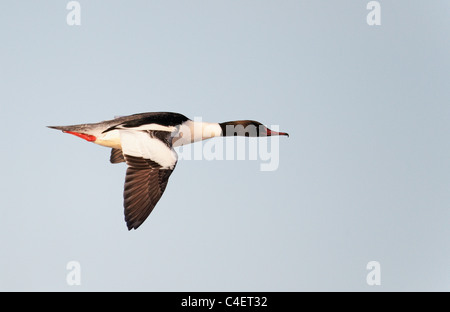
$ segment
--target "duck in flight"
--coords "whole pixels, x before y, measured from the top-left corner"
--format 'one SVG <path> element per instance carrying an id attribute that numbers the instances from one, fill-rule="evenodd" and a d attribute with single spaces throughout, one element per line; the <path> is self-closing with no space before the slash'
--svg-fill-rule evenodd
<path id="1" fill-rule="evenodd" d="M 95 123 L 66 126 L 48 126 L 54 129 L 77 136 L 87 141 L 111 148 L 110 162 L 114 164 L 124 162 L 128 165 L 124 188 L 124 206 L 125 220 L 129 230 L 138 228 L 146 219 L 152 211 L 164 192 L 169 178 L 177 164 L 177 154 L 173 148 L 218 136 L 242 136 L 259 137 L 288 135 L 287 133 L 273 131 L 256 121 L 244 120 L 215 123 L 193 121 L 181 114 L 170 112 L 151 112 L 119 117 L 114 119 Z"/>

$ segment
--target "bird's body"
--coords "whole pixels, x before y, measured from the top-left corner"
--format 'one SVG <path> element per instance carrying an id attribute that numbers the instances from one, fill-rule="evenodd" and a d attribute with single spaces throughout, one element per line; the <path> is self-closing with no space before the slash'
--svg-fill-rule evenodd
<path id="1" fill-rule="evenodd" d="M 256 121 L 245 120 L 220 123 L 213 123 L 194 121 L 179 113 L 163 112 L 152 112 L 120 117 L 96 123 L 67 126 L 51 126 L 51 128 L 75 135 L 86 140 L 112 149 L 110 159 L 111 163 L 126 162 L 128 166 L 125 181 L 124 197 L 125 219 L 129 230 L 138 228 L 145 220 L 158 202 L 164 191 L 169 178 L 177 163 L 177 154 L 173 148 L 179 146 L 219 136 L 259 136 L 288 135 L 285 133 L 272 131 Z"/>

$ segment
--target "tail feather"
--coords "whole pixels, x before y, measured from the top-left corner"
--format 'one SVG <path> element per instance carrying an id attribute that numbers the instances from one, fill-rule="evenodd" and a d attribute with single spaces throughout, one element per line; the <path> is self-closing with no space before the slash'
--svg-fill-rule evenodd
<path id="1" fill-rule="evenodd" d="M 65 128 L 68 128 L 68 126 L 46 126 L 49 128 L 63 131 L 67 129 Z"/>
<path id="2" fill-rule="evenodd" d="M 102 123 L 98 123 L 96 124 L 81 124 L 77 125 L 59 126 L 46 126 L 49 128 L 62 131 L 71 133 L 71 132 L 89 135 L 98 136 L 100 135 L 102 131 L 106 128 L 105 125 L 101 124 Z"/>
<path id="3" fill-rule="evenodd" d="M 87 127 L 89 125 L 71 125 L 67 126 L 46 126 L 49 128 L 63 131 L 67 131 L 84 133 L 88 133 L 90 132 L 89 130 L 93 131 Z"/>

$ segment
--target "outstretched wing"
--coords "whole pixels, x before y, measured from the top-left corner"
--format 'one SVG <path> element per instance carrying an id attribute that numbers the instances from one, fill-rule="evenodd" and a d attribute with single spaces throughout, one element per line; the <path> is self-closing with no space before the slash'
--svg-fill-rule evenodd
<path id="1" fill-rule="evenodd" d="M 166 131 L 120 130 L 122 149 L 123 156 L 128 166 L 126 174 L 124 193 L 124 204 L 125 220 L 129 230 L 138 228 L 146 219 L 152 211 L 164 192 L 169 178 L 177 163 L 177 155 L 171 145 L 171 133 Z"/>
<path id="2" fill-rule="evenodd" d="M 110 161 L 113 164 L 124 162 L 125 162 L 124 155 L 123 157 L 122 150 L 120 149 L 112 148 L 111 152 Z"/>

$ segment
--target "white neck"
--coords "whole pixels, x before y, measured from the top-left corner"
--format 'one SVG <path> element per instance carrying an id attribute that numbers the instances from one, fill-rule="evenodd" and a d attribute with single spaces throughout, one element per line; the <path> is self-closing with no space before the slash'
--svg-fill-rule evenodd
<path id="1" fill-rule="evenodd" d="M 218 123 L 213 123 L 196 121 L 188 120 L 181 125 L 179 130 L 177 134 L 173 139 L 173 147 L 180 146 L 207 139 L 218 136 L 222 136 L 222 129 Z"/>

